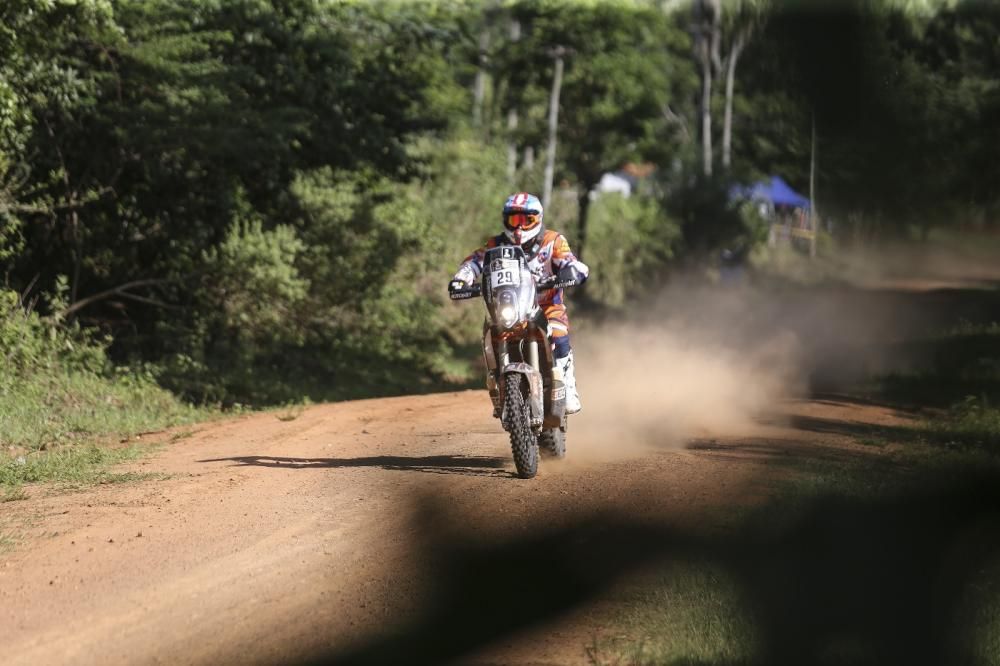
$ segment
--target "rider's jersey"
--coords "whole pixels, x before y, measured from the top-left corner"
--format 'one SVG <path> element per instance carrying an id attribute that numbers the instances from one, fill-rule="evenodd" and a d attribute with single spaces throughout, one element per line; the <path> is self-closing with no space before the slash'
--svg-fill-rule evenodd
<path id="1" fill-rule="evenodd" d="M 531 251 L 527 253 L 528 267 L 534 276 L 536 281 L 556 274 L 558 270 L 567 266 L 573 266 L 585 277 L 589 275 L 589 268 L 573 254 L 565 237 L 556 231 L 546 230 L 540 240 L 532 246 Z M 470 284 L 478 279 L 482 272 L 485 250 L 502 245 L 510 245 L 510 241 L 504 233 L 489 239 L 484 247 L 477 250 L 464 260 L 454 278 Z M 563 289 L 541 291 L 538 295 L 538 302 L 540 306 L 563 303 Z"/>

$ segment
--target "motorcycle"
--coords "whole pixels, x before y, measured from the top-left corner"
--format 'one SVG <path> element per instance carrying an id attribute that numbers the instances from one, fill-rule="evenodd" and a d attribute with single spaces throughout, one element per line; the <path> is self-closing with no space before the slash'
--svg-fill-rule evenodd
<path id="1" fill-rule="evenodd" d="M 449 288 L 450 299 L 459 300 L 482 296 L 487 310 L 482 347 L 487 369 L 487 387 L 493 406 L 493 415 L 510 435 L 512 452 L 518 477 L 531 478 L 536 475 L 540 454 L 561 459 L 566 453 L 567 416 L 565 412 L 566 393 L 561 370 L 556 366 L 548 321 L 538 303 L 538 291 L 576 286 L 578 282 L 572 273 L 553 276 L 536 281 L 528 266 L 526 255 L 520 246 L 500 246 L 486 250 L 480 284 L 459 288 Z"/>

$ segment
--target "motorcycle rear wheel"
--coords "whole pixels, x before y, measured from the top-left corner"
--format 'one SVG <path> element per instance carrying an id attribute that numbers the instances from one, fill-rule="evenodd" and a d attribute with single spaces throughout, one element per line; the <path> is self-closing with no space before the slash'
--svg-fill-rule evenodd
<path id="1" fill-rule="evenodd" d="M 510 373 L 505 378 L 505 393 L 504 400 L 513 457 L 518 476 L 525 479 L 535 477 L 537 470 L 539 453 L 538 438 L 532 430 L 530 423 L 530 407 L 526 399 L 526 378 L 521 373 Z"/>
<path id="2" fill-rule="evenodd" d="M 566 454 L 566 443 L 565 439 L 566 433 L 560 428 L 544 429 L 540 434 L 538 440 L 540 451 L 544 457 L 559 459 L 564 458 Z"/>

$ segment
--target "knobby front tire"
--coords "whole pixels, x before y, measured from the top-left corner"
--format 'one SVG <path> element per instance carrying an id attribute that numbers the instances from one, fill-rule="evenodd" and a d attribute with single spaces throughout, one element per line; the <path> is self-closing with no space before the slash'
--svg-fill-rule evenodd
<path id="1" fill-rule="evenodd" d="M 518 476 L 525 479 L 532 478 L 536 475 L 539 455 L 538 440 L 530 425 L 530 407 L 526 399 L 526 378 L 521 373 L 510 373 L 505 378 L 505 407 L 509 425 L 509 432 L 513 457 Z"/>

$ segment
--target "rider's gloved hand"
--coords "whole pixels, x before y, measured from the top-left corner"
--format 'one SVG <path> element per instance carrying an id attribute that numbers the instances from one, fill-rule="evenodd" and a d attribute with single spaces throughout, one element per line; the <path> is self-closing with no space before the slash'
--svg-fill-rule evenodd
<path id="1" fill-rule="evenodd" d="M 571 264 L 559 269 L 558 276 L 558 282 L 563 283 L 577 285 L 581 284 L 586 280 L 587 276 Z"/>
<path id="2" fill-rule="evenodd" d="M 454 279 L 449 282 L 448 288 L 449 294 L 468 288 L 470 285 L 461 280 Z"/>

